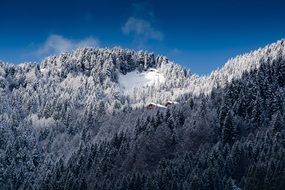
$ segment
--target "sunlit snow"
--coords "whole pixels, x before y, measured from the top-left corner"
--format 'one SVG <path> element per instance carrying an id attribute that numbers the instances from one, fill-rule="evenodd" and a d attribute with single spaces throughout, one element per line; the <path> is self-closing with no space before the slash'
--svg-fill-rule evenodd
<path id="1" fill-rule="evenodd" d="M 136 88 L 140 88 L 148 86 L 155 86 L 165 82 L 165 77 L 156 69 L 151 68 L 146 71 L 140 72 L 136 70 L 128 73 L 126 75 L 120 74 L 119 75 L 119 79 L 118 79 L 120 87 L 126 92 L 131 92 Z"/>

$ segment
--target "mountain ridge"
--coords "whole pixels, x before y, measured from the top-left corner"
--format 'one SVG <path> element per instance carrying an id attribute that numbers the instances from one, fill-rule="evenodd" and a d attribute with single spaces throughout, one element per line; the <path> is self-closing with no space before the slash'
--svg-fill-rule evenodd
<path id="1" fill-rule="evenodd" d="M 262 61 L 269 58 L 273 60 L 283 57 L 285 55 L 284 44 L 284 39 L 283 39 L 259 49 L 246 54 L 237 56 L 231 59 L 220 69 L 218 69 L 205 76 L 199 76 L 195 74 L 191 74 L 185 68 L 170 61 L 165 56 L 156 56 L 152 53 L 141 51 L 136 52 L 132 50 L 119 48 L 105 49 L 107 48 L 82 48 L 69 53 L 65 53 L 55 56 L 46 57 L 40 64 L 34 64 L 32 63 L 16 65 L 12 66 L 8 64 L 2 63 L 1 66 L 5 65 L 9 67 L 28 69 L 28 70 L 37 66 L 43 75 L 48 69 L 51 74 L 61 76 L 64 78 L 70 72 L 75 73 L 80 71 L 84 75 L 90 76 L 92 69 L 96 67 L 92 74 L 101 73 L 101 76 L 95 81 L 101 82 L 105 79 L 103 75 L 107 76 L 110 75 L 110 80 L 116 82 L 118 79 L 118 72 L 124 74 L 135 70 L 136 69 L 140 72 L 149 68 L 159 68 L 164 66 L 167 71 L 161 75 L 166 75 L 170 73 L 170 78 L 178 78 L 184 75 L 183 82 L 176 80 L 174 86 L 178 87 L 179 85 L 190 89 L 187 91 L 195 94 L 206 93 L 210 93 L 212 88 L 222 87 L 233 79 L 240 78 L 243 73 L 258 68 Z M 177 70 L 180 76 L 175 73 L 171 73 L 173 69 Z M 2 77 L 4 72 L 2 68 Z M 106 69 L 102 67 L 106 65 Z M 170 79 L 166 77 L 168 81 Z M 174 96 L 177 98 L 178 95 Z"/>
<path id="2" fill-rule="evenodd" d="M 135 52 L 130 54 L 120 50 L 112 53 L 117 58 L 113 60 L 110 54 L 112 50 L 96 54 L 97 50 L 80 49 L 72 53 L 48 58 L 41 65 L 27 64 L 18 66 L 0 63 L 0 187 L 6 189 L 134 189 L 134 181 L 137 189 L 179 189 L 194 189 L 198 187 L 205 189 L 255 189 L 269 189 L 281 189 L 284 185 L 284 176 L 285 166 L 281 159 L 285 156 L 284 138 L 285 102 L 285 71 L 284 42 L 281 41 L 250 54 L 231 60 L 225 67 L 208 76 L 200 77 L 191 74 L 181 67 L 164 58 L 154 59 Z M 138 89 L 134 88 L 133 93 L 122 93 L 118 74 L 128 77 L 133 72 L 140 74 L 163 74 L 166 80 L 158 86 L 143 86 Z M 151 102 L 163 103 L 167 100 L 178 100 L 179 104 L 172 105 L 165 109 L 147 109 L 143 107 Z M 153 61 L 145 64 L 148 59 Z"/>

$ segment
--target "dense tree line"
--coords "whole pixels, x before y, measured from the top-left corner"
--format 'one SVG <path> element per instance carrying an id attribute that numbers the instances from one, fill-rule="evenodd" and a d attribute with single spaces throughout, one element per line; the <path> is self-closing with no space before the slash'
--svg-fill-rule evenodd
<path id="1" fill-rule="evenodd" d="M 285 56 L 284 40 L 272 45 L 229 61 L 223 68 L 206 77 L 192 75 L 179 66 L 172 63 L 165 58 L 148 53 L 117 49 L 83 49 L 70 53 L 48 58 L 41 64 L 12 65 L 0 63 L 0 187 L 4 189 L 282 189 L 285 185 L 284 143 L 285 131 L 284 126 L 285 94 Z M 167 82 L 156 87 L 146 87 L 127 94 L 121 91 L 118 81 L 118 73 L 125 74 L 136 69 L 141 72 L 149 68 L 157 68 L 166 78 Z M 165 109 L 146 110 L 143 106 L 148 102 L 162 102 L 167 99 L 176 100 L 180 103 Z"/>
<path id="2" fill-rule="evenodd" d="M 284 96 L 283 89 L 285 74 L 281 72 L 285 67 L 284 60 L 279 60 L 270 65 L 262 63 L 259 70 L 255 70 L 249 73 L 245 73 L 242 79 L 234 81 L 224 89 L 215 89 L 211 95 L 196 97 L 184 97 L 183 105 L 179 105 L 167 110 L 158 110 L 148 116 L 138 117 L 136 124 L 130 127 L 135 129 L 132 136 L 128 131 L 115 134 L 111 140 L 82 148 L 71 157 L 65 167 L 56 167 L 54 173 L 60 172 L 60 178 L 53 175 L 44 182 L 43 188 L 66 189 L 282 189 L 285 185 L 285 164 L 284 160 L 285 152 L 284 138 L 285 134 L 284 121 Z M 270 80 L 276 77 L 280 80 Z M 259 80 L 262 75 L 264 79 Z M 115 115 L 114 120 L 118 119 Z"/>

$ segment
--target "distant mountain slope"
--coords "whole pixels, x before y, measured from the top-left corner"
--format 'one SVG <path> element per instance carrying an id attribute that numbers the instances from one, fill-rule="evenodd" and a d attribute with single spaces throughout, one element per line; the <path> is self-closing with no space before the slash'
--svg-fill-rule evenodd
<path id="1" fill-rule="evenodd" d="M 103 100 L 111 113 L 114 107 L 113 102 L 117 102 L 122 107 L 126 105 L 141 107 L 150 102 L 162 102 L 168 100 L 173 100 L 186 93 L 192 93 L 198 95 L 202 93 L 210 93 L 213 88 L 223 87 L 234 79 L 241 78 L 244 72 L 256 69 L 264 62 L 272 63 L 277 60 L 284 58 L 285 52 L 284 41 L 282 40 L 261 49 L 235 58 L 228 61 L 224 67 L 211 73 L 210 75 L 201 77 L 191 74 L 180 66 L 170 62 L 167 58 L 144 52 L 137 52 L 117 48 L 111 49 L 80 49 L 71 53 L 65 53 L 60 55 L 47 58 L 40 65 L 32 64 L 11 65 L 2 63 L 0 66 L 0 78 L 1 90 L 3 94 L 11 93 L 14 89 L 26 91 L 34 89 L 39 90 L 38 94 L 48 93 L 60 99 L 81 99 L 83 103 L 91 99 L 98 101 Z M 44 88 L 46 92 L 39 92 Z M 60 89 L 60 95 L 56 90 Z M 80 97 L 82 93 L 86 96 Z M 127 88 L 128 93 L 124 94 Z M 21 92 L 22 95 L 28 92 Z M 140 80 L 138 76 L 143 76 Z M 124 99 L 127 95 L 129 99 Z M 154 72 L 150 71 L 154 68 Z"/>
<path id="2" fill-rule="evenodd" d="M 160 94 L 157 89 L 166 89 L 162 99 L 172 99 L 172 95 L 168 91 L 173 87 L 180 87 L 184 79 L 189 76 L 186 70 L 181 67 L 170 62 L 165 57 L 155 56 L 152 54 L 144 52 L 137 52 L 115 48 L 116 49 L 81 49 L 71 53 L 67 53 L 52 57 L 46 58 L 40 65 L 30 64 L 15 65 L 5 64 L 1 64 L 1 91 L 8 93 L 13 93 L 13 88 L 22 91 L 26 91 L 33 88 L 39 91 L 45 89 L 46 92 L 37 92 L 41 95 L 47 93 L 62 100 L 67 98 L 72 99 L 80 99 L 83 103 L 92 99 L 93 103 L 96 101 L 104 100 L 109 112 L 112 112 L 114 106 L 113 103 L 116 102 L 122 107 L 135 104 L 142 106 L 147 102 L 158 101 Z M 136 71 L 145 77 L 146 85 L 142 84 L 140 86 L 149 86 L 141 90 L 139 87 L 134 93 L 133 86 L 128 94 L 130 99 L 126 100 L 119 82 L 119 76 L 125 81 L 129 80 L 124 76 L 131 76 L 127 74 Z M 146 76 L 144 71 L 151 68 L 155 69 L 160 75 L 161 80 L 158 85 L 153 86 L 148 77 L 152 76 L 150 71 Z M 142 102 L 144 98 L 146 102 Z M 25 92 L 20 93 L 25 95 Z"/>
<path id="3" fill-rule="evenodd" d="M 282 40 L 258 50 L 230 60 L 224 67 L 206 76 L 193 75 L 187 70 L 163 57 L 144 52 L 137 52 L 120 48 L 106 49 L 83 48 L 72 52 L 46 58 L 41 64 L 30 63 L 18 65 L 0 63 L 0 188 L 5 189 L 158 189 L 268 189 L 280 189 L 284 184 L 284 150 L 285 88 L 285 42 Z M 144 108 L 149 102 L 164 103 L 168 100 L 176 100 L 180 103 L 173 105 L 166 109 L 157 109 L 149 110 Z"/>
<path id="4" fill-rule="evenodd" d="M 92 144 L 84 147 L 71 156 L 67 163 L 63 164 L 59 161 L 52 174 L 40 187 L 62 187 L 74 189 L 78 188 L 95 189 L 188 189 L 274 189 L 282 189 L 285 184 L 284 174 L 285 170 L 284 158 L 285 154 L 285 127 L 284 123 L 285 115 L 285 60 L 282 53 L 275 57 L 275 52 L 272 57 L 268 54 L 268 59 L 261 61 L 260 57 L 267 58 L 266 54 L 249 59 L 247 54 L 242 60 L 247 60 L 240 76 L 235 72 L 226 72 L 222 69 L 218 72 L 226 74 L 220 78 L 229 79 L 223 83 L 224 87 L 213 88 L 210 93 L 201 93 L 206 89 L 201 90 L 200 95 L 186 94 L 180 99 L 180 103 L 166 109 L 149 110 L 145 109 L 127 110 L 109 117 L 103 122 Z M 227 65 L 229 70 L 233 69 L 234 65 Z M 205 78 L 199 82 L 206 82 Z"/>
<path id="5" fill-rule="evenodd" d="M 237 79 L 241 78 L 243 74 L 259 68 L 261 64 L 265 63 L 270 65 L 279 60 L 284 59 L 285 55 L 285 41 L 283 40 L 278 41 L 278 42 L 270 44 L 263 48 L 259 48 L 259 49 L 243 55 L 240 55 L 236 57 L 231 59 L 220 69 L 215 70 L 211 74 L 207 76 L 197 77 L 194 82 L 190 84 L 191 92 L 195 94 L 201 94 L 201 92 L 210 93 L 213 88 L 224 87 L 228 83 L 230 83 L 233 79 Z"/>

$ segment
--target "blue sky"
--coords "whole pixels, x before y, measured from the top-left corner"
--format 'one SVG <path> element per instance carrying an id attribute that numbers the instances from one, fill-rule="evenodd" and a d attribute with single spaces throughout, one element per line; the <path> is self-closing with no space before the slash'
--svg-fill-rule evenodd
<path id="1" fill-rule="evenodd" d="M 230 58 L 250 51 L 274 42 L 285 37 L 285 0 L 202 0 L 196 1 L 178 0 L 174 1 L 166 0 L 147 1 L 129 0 L 51 0 L 47 1 L 25 0 L 2 0 L 0 4 L 0 60 L 17 63 L 27 61 L 38 61 L 46 56 L 63 51 L 67 51 L 85 46 L 108 47 L 119 46 L 136 50 L 143 49 L 162 55 L 166 55 L 169 59 L 186 67 L 198 74 L 207 74 L 224 64 Z"/>

